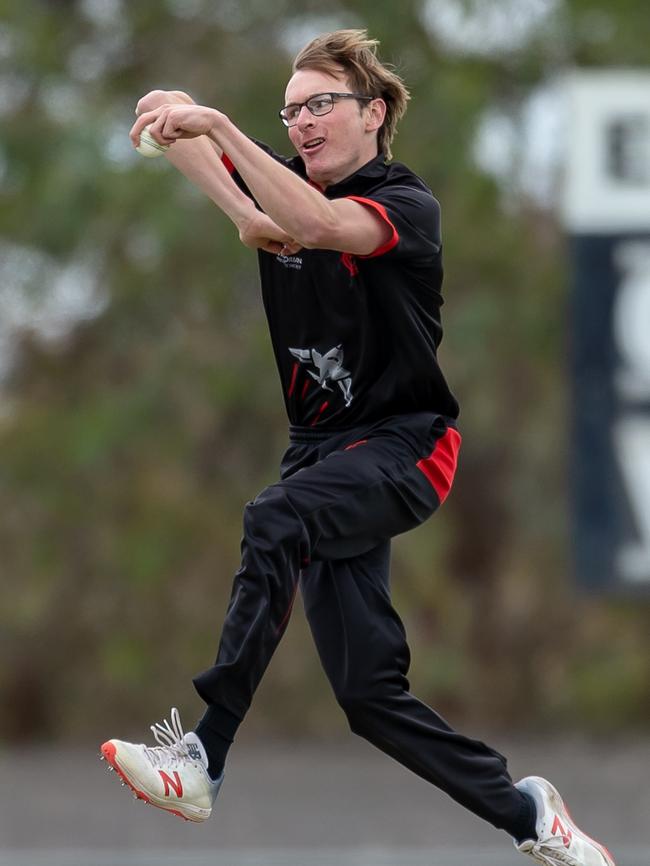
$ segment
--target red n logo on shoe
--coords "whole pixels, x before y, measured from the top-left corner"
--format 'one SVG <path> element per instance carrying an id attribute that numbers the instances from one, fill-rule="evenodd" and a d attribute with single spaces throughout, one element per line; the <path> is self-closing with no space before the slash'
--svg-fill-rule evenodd
<path id="1" fill-rule="evenodd" d="M 556 814 L 552 827 L 551 832 L 553 836 L 560 834 L 565 847 L 569 849 L 572 839 L 572 831 L 569 829 L 565 829 L 558 816 Z"/>
<path id="2" fill-rule="evenodd" d="M 173 789 L 177 797 L 180 798 L 183 796 L 183 788 L 181 780 L 177 771 L 173 773 L 174 778 L 171 778 L 168 774 L 161 770 L 158 771 L 165 787 L 164 794 L 165 798 L 170 796 L 170 787 Z"/>

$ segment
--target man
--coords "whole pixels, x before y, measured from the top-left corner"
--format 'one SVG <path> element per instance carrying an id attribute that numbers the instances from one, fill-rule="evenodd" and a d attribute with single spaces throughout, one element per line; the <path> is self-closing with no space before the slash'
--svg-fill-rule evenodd
<path id="1" fill-rule="evenodd" d="M 455 423 L 459 410 L 438 365 L 442 271 L 439 206 L 424 182 L 400 163 L 389 163 L 391 142 L 409 95 L 401 79 L 378 61 L 375 42 L 363 31 L 332 32 L 312 41 L 296 58 L 280 115 L 298 156 L 287 160 L 244 135 L 222 112 L 193 104 L 185 94 L 150 94 L 139 103 L 131 137 L 135 145 L 146 124 L 157 142 L 171 145 L 168 158 L 234 221 L 245 244 L 258 247 L 263 297 L 290 424 L 290 444 L 282 462 L 281 478 L 246 506 L 241 567 L 237 573 L 215 664 L 193 680 L 208 709 L 194 732 L 184 735 L 175 709 L 170 723 L 153 727 L 158 747 L 108 740 L 102 754 L 140 798 L 194 822 L 207 819 L 222 781 L 227 751 L 288 620 L 298 582 L 321 661 L 353 731 L 451 795 L 456 801 L 512 836 L 518 849 L 547 865 L 614 866 L 609 853 L 574 826 L 556 790 L 543 779 L 531 776 L 514 785 L 501 755 L 480 742 L 466 738 L 408 692 L 409 653 L 402 624 L 391 604 L 388 581 L 390 538 L 425 521 L 445 499 L 453 479 L 460 439 Z"/>

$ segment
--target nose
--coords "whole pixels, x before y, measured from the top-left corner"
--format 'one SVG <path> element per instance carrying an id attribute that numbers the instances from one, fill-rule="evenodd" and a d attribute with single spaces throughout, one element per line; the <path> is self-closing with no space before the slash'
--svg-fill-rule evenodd
<path id="1" fill-rule="evenodd" d="M 296 125 L 302 128 L 313 125 L 314 121 L 314 117 L 305 104 L 303 105 L 300 110 L 297 120 Z"/>

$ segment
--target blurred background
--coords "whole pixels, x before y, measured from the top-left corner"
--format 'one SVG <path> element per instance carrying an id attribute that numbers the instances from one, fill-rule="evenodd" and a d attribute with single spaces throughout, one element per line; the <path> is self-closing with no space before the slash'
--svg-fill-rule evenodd
<path id="1" fill-rule="evenodd" d="M 69 793 L 73 814 L 98 771 L 84 761 L 109 735 L 140 738 L 175 704 L 190 728 L 203 710 L 189 680 L 212 661 L 238 558 L 242 507 L 276 476 L 287 425 L 259 294 L 256 261 L 224 217 L 165 161 L 139 158 L 127 138 L 137 100 L 151 89 L 180 89 L 228 114 L 244 131 L 290 154 L 286 131 L 277 118 L 294 53 L 315 34 L 340 27 L 366 27 L 411 88 L 412 100 L 392 151 L 424 178 L 442 204 L 445 259 L 442 366 L 460 402 L 463 449 L 455 488 L 436 519 L 394 544 L 393 593 L 411 640 L 413 690 L 463 731 L 525 756 L 528 746 L 544 759 L 549 741 L 557 769 L 573 779 L 572 757 L 580 764 L 603 815 L 615 801 L 603 783 L 630 797 L 640 818 L 623 835 L 626 845 L 650 845 L 642 815 L 650 811 L 650 572 L 638 566 L 629 580 L 615 555 L 590 557 L 590 542 L 611 548 L 650 524 L 650 488 L 626 489 L 625 478 L 649 477 L 650 429 L 634 439 L 640 462 L 616 473 L 616 437 L 608 425 L 624 407 L 614 384 L 617 347 L 599 351 L 615 328 L 608 318 L 617 285 L 610 256 L 618 239 L 634 241 L 641 259 L 650 224 L 650 111 L 634 154 L 641 169 L 622 178 L 642 205 L 634 224 L 573 225 L 566 201 L 573 111 L 566 82 L 575 71 L 650 70 L 650 31 L 647 0 L 337 0 L 326 5 L 305 0 L 142 0 L 0 0 L 0 771 L 30 801 L 45 762 L 64 788 L 69 767 L 78 767 L 79 788 Z M 248 756 L 283 755 L 305 769 L 347 754 L 338 771 L 393 773 L 387 785 L 405 784 L 414 803 L 422 803 L 423 785 L 350 740 L 342 715 L 331 696 L 298 606 L 239 737 Z M 63 806 L 53 837 L 24 834 L 7 814 L 0 835 L 0 852 L 36 845 L 75 847 Z M 124 798 L 101 776 L 102 807 Z M 648 304 L 637 319 L 642 356 Z M 429 843 L 423 826 L 408 837 L 413 845 Z M 621 757 L 600 774 L 599 763 L 619 748 Z M 169 817 L 139 812 L 156 827 Z M 469 823 L 457 831 L 458 844 L 471 837 Z M 14 850 L 1 863 L 25 863 Z M 642 414 L 648 388 L 634 403 Z M 594 209 L 608 213 L 606 196 Z M 135 827 L 128 844 L 141 844 Z"/>

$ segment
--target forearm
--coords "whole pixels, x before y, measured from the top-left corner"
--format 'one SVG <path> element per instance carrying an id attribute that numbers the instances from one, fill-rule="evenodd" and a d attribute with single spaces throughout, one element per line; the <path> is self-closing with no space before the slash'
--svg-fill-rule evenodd
<path id="1" fill-rule="evenodd" d="M 269 252 L 283 252 L 300 246 L 342 251 L 358 255 L 369 255 L 397 236 L 393 224 L 375 209 L 348 198 L 331 201 L 252 142 L 221 113 L 191 102 L 183 104 L 163 104 L 139 115 L 130 132 L 131 141 L 137 147 L 143 130 L 149 125 L 150 133 L 160 144 L 173 145 L 174 151 L 167 152 L 169 160 L 211 198 L 238 226 L 242 242 Z M 236 186 L 223 165 L 213 146 L 226 152 L 262 209 L 258 209 Z"/>
<path id="2" fill-rule="evenodd" d="M 254 214 L 255 208 L 254 202 L 237 187 L 218 155 L 211 141 L 205 136 L 178 141 L 168 150 L 165 158 L 198 188 L 208 196 L 231 220 L 240 231 L 246 222 Z"/>
<path id="3" fill-rule="evenodd" d="M 211 139 L 227 154 L 257 201 L 268 216 L 305 247 L 318 246 L 321 238 L 335 223 L 335 216 L 329 201 L 319 192 L 263 151 L 246 136 L 223 114 L 217 113 L 217 117 L 209 134 Z"/>

